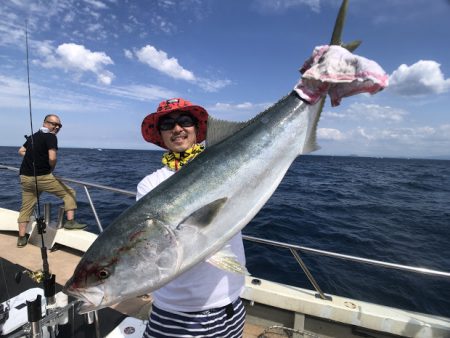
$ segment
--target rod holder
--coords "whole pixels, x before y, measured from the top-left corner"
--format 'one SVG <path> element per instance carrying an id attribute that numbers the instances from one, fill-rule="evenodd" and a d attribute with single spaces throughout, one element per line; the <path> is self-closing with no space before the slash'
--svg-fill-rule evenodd
<path id="1" fill-rule="evenodd" d="M 55 295 L 55 288 L 56 284 L 55 280 L 55 276 L 56 275 L 52 274 L 44 279 L 44 293 L 48 305 L 52 305 L 56 302 Z"/>
<path id="2" fill-rule="evenodd" d="M 28 320 L 31 324 L 31 337 L 39 337 L 41 333 L 41 326 L 40 321 L 42 317 L 41 295 L 38 295 L 36 299 L 33 301 L 26 301 L 27 307 Z"/>
<path id="3" fill-rule="evenodd" d="M 60 206 L 58 211 L 57 226 L 56 224 L 57 229 L 61 229 L 63 227 L 64 211 L 64 206 Z"/>
<path id="4" fill-rule="evenodd" d="M 91 311 L 89 312 L 88 312 L 84 314 L 85 318 L 85 322 L 90 325 L 94 323 L 95 321 L 95 311 Z"/>
<path id="5" fill-rule="evenodd" d="M 48 226 L 50 224 L 51 218 L 51 203 L 45 203 L 44 206 L 44 220 L 46 225 Z"/>

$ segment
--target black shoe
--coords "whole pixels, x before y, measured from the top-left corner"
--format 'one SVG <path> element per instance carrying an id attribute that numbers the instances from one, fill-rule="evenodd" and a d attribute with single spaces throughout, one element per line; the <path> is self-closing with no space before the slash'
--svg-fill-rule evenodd
<path id="1" fill-rule="evenodd" d="M 79 230 L 83 229 L 88 225 L 84 224 L 81 224 L 77 222 L 74 220 L 68 220 L 70 221 L 66 221 L 64 225 L 64 228 L 68 230 Z"/>
<path id="2" fill-rule="evenodd" d="M 17 240 L 17 247 L 22 248 L 26 246 L 28 242 L 28 239 L 27 235 L 23 235 L 25 236 L 19 236 Z"/>

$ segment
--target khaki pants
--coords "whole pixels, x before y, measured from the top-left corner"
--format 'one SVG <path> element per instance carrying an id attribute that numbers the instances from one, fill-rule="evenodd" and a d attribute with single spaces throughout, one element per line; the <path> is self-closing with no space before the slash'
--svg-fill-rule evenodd
<path id="1" fill-rule="evenodd" d="M 39 195 L 43 192 L 47 192 L 57 196 L 64 201 L 64 207 L 65 211 L 69 210 L 73 210 L 77 208 L 76 199 L 76 193 L 74 190 L 58 180 L 51 174 L 45 175 L 37 176 L 37 184 Z M 22 188 L 22 204 L 18 220 L 18 223 L 28 222 L 35 206 L 37 202 L 36 185 L 35 178 L 32 176 L 28 176 L 20 175 L 20 179 Z"/>

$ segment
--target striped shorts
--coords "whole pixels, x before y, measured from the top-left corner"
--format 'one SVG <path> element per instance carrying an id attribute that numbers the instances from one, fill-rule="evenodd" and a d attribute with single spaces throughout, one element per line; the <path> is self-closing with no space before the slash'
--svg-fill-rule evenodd
<path id="1" fill-rule="evenodd" d="M 239 297 L 236 301 L 226 306 L 198 312 L 170 312 L 160 309 L 153 305 L 148 324 L 144 333 L 143 338 L 193 337 L 218 338 L 241 338 L 243 335 L 243 330 L 246 312 L 243 303 Z"/>

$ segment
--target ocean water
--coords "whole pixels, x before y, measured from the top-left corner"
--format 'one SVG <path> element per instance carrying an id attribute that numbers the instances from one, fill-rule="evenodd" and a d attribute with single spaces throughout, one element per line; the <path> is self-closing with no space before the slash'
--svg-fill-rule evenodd
<path id="1" fill-rule="evenodd" d="M 293 164 L 273 196 L 253 220 L 243 230 L 244 234 L 282 242 L 371 259 L 450 272 L 450 161 L 438 160 L 315 156 L 301 156 Z M 324 292 L 409 310 L 450 317 L 450 279 L 400 271 L 304 253 L 299 253 Z M 133 191 L 141 178 L 161 166 L 159 151 L 76 149 L 63 149 L 59 151 L 56 175 Z M 253 276 L 301 287 L 312 288 L 298 264 L 287 250 L 246 242 L 247 268 Z M 134 202 L 133 198 L 119 194 L 89 189 L 103 228 Z M 0 207 L 18 210 L 21 202 L 18 174 L 4 170 L 0 172 Z M 86 195 L 81 187 L 71 184 L 77 191 L 78 203 L 77 219 L 89 224 L 90 230 L 98 232 Z M 0 164 L 19 167 L 21 160 L 14 147 L 0 147 Z M 61 201 L 44 193 L 40 202 L 53 202 L 53 219 Z"/>

